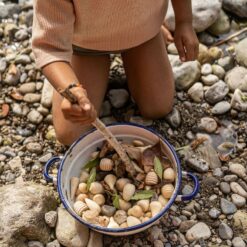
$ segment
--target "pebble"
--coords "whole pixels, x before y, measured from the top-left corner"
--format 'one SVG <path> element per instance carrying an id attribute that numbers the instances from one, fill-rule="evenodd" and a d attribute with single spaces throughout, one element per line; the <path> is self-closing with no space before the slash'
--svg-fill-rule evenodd
<path id="1" fill-rule="evenodd" d="M 37 241 L 29 241 L 28 243 L 28 247 L 44 247 L 44 246 L 41 242 Z"/>
<path id="2" fill-rule="evenodd" d="M 42 153 L 43 150 L 41 144 L 40 144 L 36 142 L 31 142 L 27 144 L 26 147 L 29 152 L 33 153 L 38 154 Z"/>
<path id="3" fill-rule="evenodd" d="M 8 71 L 8 72 L 5 77 L 4 79 L 4 83 L 8 85 L 17 85 L 20 79 L 20 75 L 21 75 L 20 71 L 16 66 L 13 70 L 13 73 L 12 71 Z M 14 66 L 15 65 L 11 66 L 14 67 Z"/>
<path id="4" fill-rule="evenodd" d="M 192 193 L 193 192 L 193 188 L 189 185 L 186 184 L 183 188 L 182 190 L 182 194 L 184 195 L 188 195 Z"/>
<path id="5" fill-rule="evenodd" d="M 193 101 L 199 103 L 203 100 L 204 96 L 203 84 L 199 82 L 195 83 L 188 91 L 188 94 Z"/>
<path id="6" fill-rule="evenodd" d="M 57 219 L 57 215 L 58 215 L 56 211 L 50 211 L 46 213 L 45 216 L 45 221 L 48 226 L 52 228 L 54 228 L 56 225 Z"/>
<path id="7" fill-rule="evenodd" d="M 208 76 L 206 75 L 212 74 L 213 71 L 212 68 L 211 64 L 207 63 L 205 64 L 203 64 L 201 68 L 201 74 L 204 76 Z"/>
<path id="8" fill-rule="evenodd" d="M 179 231 L 182 233 L 185 233 L 198 222 L 194 221 L 196 220 L 184 220 L 186 221 L 182 221 L 179 227 Z"/>
<path id="9" fill-rule="evenodd" d="M 239 89 L 243 91 L 247 91 L 247 69 L 244 67 L 239 66 L 234 68 L 228 72 L 227 73 L 225 77 L 225 80 L 231 92 L 233 92 L 237 89 Z"/>
<path id="10" fill-rule="evenodd" d="M 204 160 L 196 157 L 194 158 L 190 158 L 186 160 L 186 162 L 188 165 L 188 166 L 192 168 L 198 172 L 203 173 L 207 172 L 209 169 L 209 164 Z"/>
<path id="11" fill-rule="evenodd" d="M 221 212 L 216 208 L 213 208 L 209 210 L 209 216 L 214 219 L 216 219 L 220 216 Z"/>
<path id="12" fill-rule="evenodd" d="M 213 64 L 212 67 L 212 73 L 218 77 L 219 79 L 223 79 L 225 77 L 225 73 L 226 73 L 224 69 L 224 68 L 219 65 L 215 64 Z"/>
<path id="13" fill-rule="evenodd" d="M 235 175 L 228 175 L 224 176 L 224 181 L 227 182 L 233 182 L 237 180 L 239 178 Z"/>
<path id="14" fill-rule="evenodd" d="M 221 198 L 220 204 L 222 212 L 227 215 L 235 213 L 237 210 L 236 206 L 231 202 L 225 199 L 226 198 Z"/>
<path id="15" fill-rule="evenodd" d="M 231 182 L 230 185 L 231 190 L 235 193 L 245 198 L 247 198 L 247 193 L 239 184 L 235 182 Z"/>
<path id="16" fill-rule="evenodd" d="M 113 107 L 118 109 L 125 106 L 129 99 L 129 94 L 127 90 L 123 89 L 111 89 L 108 94 L 109 99 Z"/>
<path id="17" fill-rule="evenodd" d="M 229 184 L 225 182 L 221 182 L 220 184 L 220 188 L 223 193 L 225 194 L 229 194 L 231 190 L 230 185 Z"/>
<path id="18" fill-rule="evenodd" d="M 201 120 L 198 126 L 201 130 L 207 132 L 207 133 L 211 133 L 215 132 L 218 126 L 217 125 L 216 121 L 212 118 L 207 117 L 203 117 L 202 119 L 201 117 Z"/>
<path id="19" fill-rule="evenodd" d="M 153 124 L 153 120 L 149 119 L 146 119 L 140 116 L 132 116 L 129 121 L 132 123 L 145 126 L 151 126 Z"/>
<path id="20" fill-rule="evenodd" d="M 226 83 L 222 81 L 220 81 L 209 87 L 205 93 L 205 97 L 206 101 L 210 103 L 210 104 L 214 104 L 222 100 L 228 94 L 229 90 L 229 89 Z"/>
<path id="21" fill-rule="evenodd" d="M 242 40 L 236 45 L 236 50 L 235 48 L 236 54 L 236 59 L 239 64 L 243 66 L 247 67 L 247 54 L 246 56 L 247 50 L 247 38 L 246 38 Z M 245 4 L 247 3 L 246 0 L 243 0 L 245 1 L 244 5 Z M 247 15 L 245 16 L 246 18 L 247 16 Z M 247 7 L 246 10 L 247 12 Z"/>
<path id="22" fill-rule="evenodd" d="M 230 111 L 231 107 L 231 104 L 229 102 L 225 101 L 220 101 L 222 102 L 218 102 L 212 109 L 212 113 L 215 115 L 220 115 L 224 114 L 229 111 Z"/>
<path id="23" fill-rule="evenodd" d="M 246 170 L 244 166 L 238 163 L 230 163 L 229 166 L 229 170 L 234 174 L 239 175 L 237 176 L 242 177 L 246 175 Z"/>
<path id="24" fill-rule="evenodd" d="M 234 237 L 232 241 L 233 247 L 246 247 L 246 245 L 242 238 L 240 237 L 235 237 L 235 239 Z"/>
<path id="25" fill-rule="evenodd" d="M 181 122 L 181 116 L 179 110 L 175 107 L 174 107 L 171 113 L 168 114 L 165 118 L 166 120 L 172 127 L 177 128 L 180 126 Z"/>
<path id="26" fill-rule="evenodd" d="M 218 65 L 219 65 L 224 68 L 225 71 L 227 71 L 231 70 L 234 66 L 234 58 L 230 56 L 226 56 L 224 57 L 219 59 L 218 61 Z"/>
<path id="27" fill-rule="evenodd" d="M 202 81 L 205 85 L 210 86 L 214 84 L 219 81 L 219 79 L 216 75 L 210 74 L 211 75 L 203 76 L 201 78 Z"/>
<path id="28" fill-rule="evenodd" d="M 34 93 L 36 90 L 36 84 L 33 82 L 29 82 L 31 83 L 25 83 L 20 86 L 18 90 L 21 94 Z"/>
<path id="29" fill-rule="evenodd" d="M 193 242 L 193 241 L 201 239 L 201 238 L 205 240 L 211 237 L 211 232 L 209 228 L 205 223 L 201 222 L 200 222 L 198 223 L 188 230 L 186 234 L 186 238 L 189 242 Z"/>
<path id="30" fill-rule="evenodd" d="M 224 176 L 224 172 L 220 169 L 222 168 L 217 168 L 213 170 L 213 175 L 216 177 L 223 177 Z"/>
<path id="31" fill-rule="evenodd" d="M 240 89 L 236 89 L 233 96 L 231 100 L 231 107 L 236 110 L 246 112 L 247 110 L 247 101 L 245 100 L 247 97 L 247 93 L 243 93 Z"/>
<path id="32" fill-rule="evenodd" d="M 15 60 L 15 63 L 18 64 L 26 65 L 31 63 L 31 60 L 29 56 L 25 54 L 20 54 L 22 55 L 18 55 Z"/>
<path id="33" fill-rule="evenodd" d="M 28 39 L 29 35 L 26 29 L 22 29 L 18 30 L 15 34 L 15 37 L 17 41 L 23 41 L 27 39 Z"/>
<path id="34" fill-rule="evenodd" d="M 42 90 L 41 98 L 41 102 L 42 106 L 47 107 L 45 108 L 50 108 L 52 105 L 53 90 L 53 86 L 51 85 L 47 79 L 45 79 L 44 84 Z"/>
<path id="35" fill-rule="evenodd" d="M 39 158 L 39 162 L 44 163 L 48 162 L 48 160 L 52 158 L 53 154 L 52 156 L 52 153 L 48 153 L 44 155 Z"/>
<path id="36" fill-rule="evenodd" d="M 155 240 L 154 243 L 154 247 L 164 247 L 164 245 L 162 241 L 160 240 Z"/>
<path id="37" fill-rule="evenodd" d="M 230 239 L 228 240 L 232 239 L 233 235 L 233 231 L 227 224 L 223 223 L 222 222 L 219 226 L 219 236 L 222 237 L 220 238 L 225 240 Z"/>
<path id="38" fill-rule="evenodd" d="M 30 122 L 34 124 L 38 124 L 42 122 L 43 118 L 43 116 L 37 111 L 33 109 L 34 110 L 32 110 L 28 113 L 27 117 Z"/>
<path id="39" fill-rule="evenodd" d="M 51 242 L 46 244 L 46 247 L 61 247 L 60 243 L 57 241 L 59 240 L 55 240 Z"/>
<path id="40" fill-rule="evenodd" d="M 233 203 L 239 208 L 240 208 L 246 205 L 246 199 L 243 197 L 237 194 L 232 194 L 231 197 Z"/>
<path id="41" fill-rule="evenodd" d="M 40 94 L 30 93 L 28 93 L 24 95 L 23 100 L 28 103 L 33 103 L 40 102 L 41 96 Z"/>
<path id="42" fill-rule="evenodd" d="M 6 72 L 5 71 L 7 67 L 7 62 L 6 58 L 1 58 L 0 61 L 0 73 Z"/>

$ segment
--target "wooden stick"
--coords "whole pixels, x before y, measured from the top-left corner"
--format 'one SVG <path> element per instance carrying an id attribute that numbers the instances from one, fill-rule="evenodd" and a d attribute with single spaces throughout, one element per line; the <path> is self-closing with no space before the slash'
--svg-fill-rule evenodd
<path id="1" fill-rule="evenodd" d="M 109 130 L 102 121 L 98 118 L 96 118 L 96 119 L 92 124 L 104 137 L 110 144 L 115 150 L 118 154 L 120 158 L 123 162 L 126 167 L 126 171 L 132 176 L 136 175 L 136 171 L 132 162 L 126 152 L 122 146 L 117 140 L 115 137 Z M 72 93 L 70 90 L 67 90 L 65 94 L 62 95 L 73 104 L 74 104 L 78 103 L 76 98 Z"/>
<path id="2" fill-rule="evenodd" d="M 247 27 L 243 29 L 238 31 L 223 39 L 219 41 L 212 45 L 213 46 L 218 46 L 224 43 L 225 43 L 230 40 L 238 36 L 247 31 Z"/>

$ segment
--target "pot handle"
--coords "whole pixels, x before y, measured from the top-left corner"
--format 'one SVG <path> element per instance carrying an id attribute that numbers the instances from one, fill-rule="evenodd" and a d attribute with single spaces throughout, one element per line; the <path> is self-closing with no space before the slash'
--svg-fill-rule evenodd
<path id="1" fill-rule="evenodd" d="M 54 157 L 53 157 L 49 160 L 48 161 L 45 165 L 44 172 L 43 174 L 45 179 L 46 179 L 47 182 L 53 182 L 54 177 L 53 177 L 49 175 L 49 171 L 51 167 L 52 166 L 53 166 L 55 162 L 60 161 L 61 161 L 62 157 L 60 156 L 56 156 Z"/>
<path id="2" fill-rule="evenodd" d="M 194 198 L 197 194 L 199 191 L 200 187 L 198 177 L 193 174 L 192 173 L 183 171 L 182 173 L 182 177 L 186 177 L 191 179 L 192 180 L 194 184 L 194 188 L 191 194 L 185 195 L 179 195 L 177 196 L 177 200 L 184 201 L 190 200 Z"/>

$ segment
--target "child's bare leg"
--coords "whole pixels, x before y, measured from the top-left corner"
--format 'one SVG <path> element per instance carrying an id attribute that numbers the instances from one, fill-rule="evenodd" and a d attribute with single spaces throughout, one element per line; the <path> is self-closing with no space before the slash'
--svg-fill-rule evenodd
<path id="1" fill-rule="evenodd" d="M 161 32 L 155 38 L 135 48 L 129 50 L 122 54 L 125 68 L 131 93 L 139 108 L 142 115 L 148 118 L 154 119 L 163 117 L 172 110 L 173 105 L 174 91 L 175 93 L 173 74 L 169 61 Z"/>
<path id="2" fill-rule="evenodd" d="M 109 73 L 110 61 L 109 56 L 105 55 L 99 56 L 83 56 L 73 55 L 72 60 L 72 67 L 79 80 L 83 85 L 87 91 L 88 97 L 94 106 L 98 113 L 99 112 L 107 87 L 108 77 Z M 62 96 L 55 91 L 54 90 L 53 103 L 53 122 L 56 134 L 58 140 L 65 145 L 70 145 L 84 132 L 91 128 L 91 126 L 84 126 L 80 124 L 69 121 L 65 119 L 61 109 Z"/>

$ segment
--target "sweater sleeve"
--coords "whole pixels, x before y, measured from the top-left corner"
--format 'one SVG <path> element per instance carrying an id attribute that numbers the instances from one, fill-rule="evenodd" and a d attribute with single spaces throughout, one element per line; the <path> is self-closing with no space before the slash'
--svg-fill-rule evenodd
<path id="1" fill-rule="evenodd" d="M 74 8 L 72 0 L 53 0 L 49 1 L 45 0 L 34 0 L 34 15 L 33 20 L 32 43 L 32 47 L 37 68 L 41 68 L 50 63 L 57 61 L 62 61 L 71 62 L 72 50 L 72 40 L 74 28 L 75 17 Z"/>

